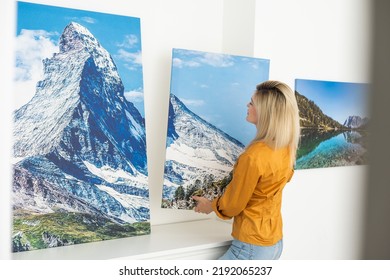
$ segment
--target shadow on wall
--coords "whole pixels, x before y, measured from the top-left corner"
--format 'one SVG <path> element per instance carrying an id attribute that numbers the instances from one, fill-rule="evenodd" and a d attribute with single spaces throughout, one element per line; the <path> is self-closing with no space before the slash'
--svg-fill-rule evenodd
<path id="1" fill-rule="evenodd" d="M 390 26 L 390 19 L 388 15 L 390 11 L 390 2 L 386 0 L 372 1 L 372 32 L 373 36 L 372 57 L 372 98 L 371 102 L 372 122 L 371 140 L 369 148 L 370 160 L 368 181 L 366 193 L 366 213 L 364 227 L 364 233 L 362 259 L 390 260 L 390 220 L 388 216 L 390 212 L 390 189 L 388 180 L 390 151 L 388 144 L 390 141 L 390 130 L 387 122 L 388 118 L 388 107 L 390 103 L 390 97 L 388 93 L 388 70 L 390 63 L 390 34 L 387 27 Z"/>

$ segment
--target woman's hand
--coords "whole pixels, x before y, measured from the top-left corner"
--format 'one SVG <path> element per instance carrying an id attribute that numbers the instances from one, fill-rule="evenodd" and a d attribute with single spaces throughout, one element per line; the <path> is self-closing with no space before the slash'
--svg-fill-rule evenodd
<path id="1" fill-rule="evenodd" d="M 209 214 L 212 212 L 213 212 L 212 206 L 212 202 L 206 198 L 204 197 L 196 196 L 192 196 L 192 197 L 197 203 L 196 207 L 194 208 L 195 212 L 207 214 Z"/>

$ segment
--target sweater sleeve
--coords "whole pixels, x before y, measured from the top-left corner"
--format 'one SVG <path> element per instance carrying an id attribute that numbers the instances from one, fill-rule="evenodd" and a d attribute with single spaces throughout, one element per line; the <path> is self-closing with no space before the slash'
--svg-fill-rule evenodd
<path id="1" fill-rule="evenodd" d="M 222 219 L 230 219 L 235 216 L 236 216 L 243 210 L 244 210 L 252 195 L 261 176 L 261 171 L 255 159 L 248 154 L 241 154 L 233 171 L 233 176 L 231 181 L 228 185 L 223 195 L 213 200 L 212 205 L 214 212 Z"/>

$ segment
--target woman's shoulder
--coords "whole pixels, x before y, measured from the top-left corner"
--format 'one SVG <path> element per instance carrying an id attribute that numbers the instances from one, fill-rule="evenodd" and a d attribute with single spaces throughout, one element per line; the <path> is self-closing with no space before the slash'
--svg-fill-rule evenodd
<path id="1" fill-rule="evenodd" d="M 267 154 L 267 152 L 271 151 L 271 149 L 263 142 L 256 142 L 249 144 L 245 149 L 240 156 L 241 159 L 245 158 L 248 159 L 258 160 L 260 156 Z"/>
<path id="2" fill-rule="evenodd" d="M 272 150 L 266 143 L 259 141 L 255 142 L 254 142 L 248 145 L 245 151 L 246 153 L 250 153 L 257 152 L 261 150 Z"/>
<path id="3" fill-rule="evenodd" d="M 289 151 L 288 147 L 278 148 L 280 149 L 274 149 L 264 142 L 260 141 L 252 143 L 245 149 L 244 153 L 246 156 L 263 157 L 261 158 L 268 157 L 272 157 L 272 158 L 280 156 L 281 157 L 285 157 L 285 155 L 289 153 Z"/>

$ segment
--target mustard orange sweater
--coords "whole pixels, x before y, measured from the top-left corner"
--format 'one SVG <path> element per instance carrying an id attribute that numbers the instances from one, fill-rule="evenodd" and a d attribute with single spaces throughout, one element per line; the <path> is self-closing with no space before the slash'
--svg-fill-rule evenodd
<path id="1" fill-rule="evenodd" d="M 249 146 L 239 157 L 234 167 L 232 180 L 227 187 L 223 195 L 215 199 L 212 204 L 214 212 L 222 219 L 229 219 L 234 218 L 232 236 L 240 241 L 256 245 L 268 246 L 276 243 L 283 237 L 282 226 L 283 228 L 281 212 L 282 191 L 287 182 L 289 182 L 294 172 L 290 165 L 290 154 L 288 148 L 273 150 L 263 142 L 258 142 Z"/>

